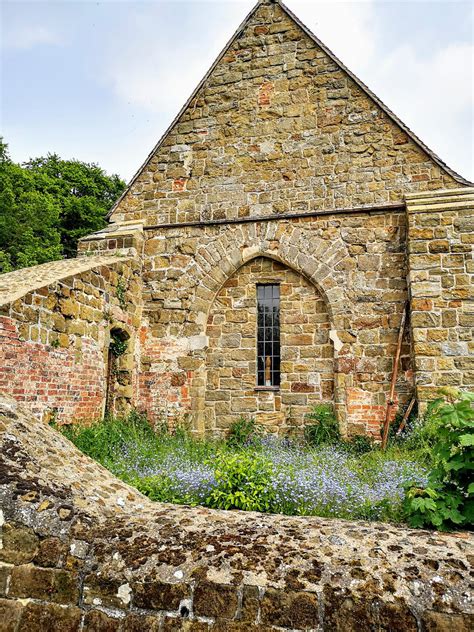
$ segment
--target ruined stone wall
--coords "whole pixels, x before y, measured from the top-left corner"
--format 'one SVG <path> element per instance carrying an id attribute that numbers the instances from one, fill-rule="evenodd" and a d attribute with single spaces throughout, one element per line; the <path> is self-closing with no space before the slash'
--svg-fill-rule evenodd
<path id="1" fill-rule="evenodd" d="M 406 283 L 406 217 L 402 210 L 398 212 L 348 214 L 222 225 L 145 230 L 144 261 L 143 265 L 145 326 L 141 372 L 140 401 L 146 409 L 152 401 L 164 407 L 191 413 L 195 430 L 204 430 L 206 401 L 223 401 L 230 396 L 227 382 L 215 383 L 213 374 L 208 374 L 217 342 L 212 338 L 216 332 L 208 322 L 219 309 L 219 293 L 236 291 L 225 287 L 226 282 L 234 283 L 257 258 L 264 257 L 280 263 L 307 287 L 314 287 L 314 310 L 323 304 L 327 317 L 324 339 L 319 349 L 318 322 L 309 334 L 309 323 L 300 323 L 298 333 L 313 336 L 305 352 L 323 367 L 322 372 L 334 375 L 334 396 L 328 384 L 309 396 L 294 391 L 303 381 L 294 370 L 281 393 L 282 410 L 289 414 L 290 400 L 297 407 L 321 399 L 335 399 L 343 429 L 352 432 L 378 434 L 388 391 L 402 310 L 408 297 Z M 413 381 L 408 330 L 403 349 L 397 392 L 402 402 L 411 396 Z M 302 297 L 302 303 L 282 306 L 282 319 L 294 312 L 306 311 L 308 301 Z M 257 354 L 248 347 L 236 349 L 236 354 L 246 355 L 248 381 L 252 379 L 251 363 Z M 239 286 L 238 292 L 252 292 L 260 274 L 255 269 L 245 288 Z M 253 306 L 238 311 L 251 329 Z M 299 350 L 297 344 L 288 345 L 289 362 Z M 240 326 L 236 323 L 232 327 L 236 334 Z M 260 395 L 263 406 L 268 395 Z M 254 343 L 243 337 L 244 345 Z M 242 383 L 240 394 L 248 388 Z M 332 341 L 326 340 L 330 330 Z"/>
<path id="2" fill-rule="evenodd" d="M 276 3 L 264 1 L 250 17 L 157 149 L 153 153 L 111 216 L 116 223 L 140 219 L 149 225 L 315 211 L 320 209 L 345 208 L 401 202 L 405 193 L 460 186 L 458 181 L 420 147 L 345 70 Z"/>
<path id="3" fill-rule="evenodd" d="M 469 600 L 469 560 L 474 553 L 472 536 L 464 533 L 453 535 L 405 529 L 386 524 L 219 511 L 153 503 L 83 455 L 52 428 L 20 410 L 14 401 L 0 396 L 0 629 L 10 632 L 178 632 L 255 632 L 319 630 L 323 632 L 397 631 L 410 632 L 467 632 L 472 629 L 473 608 Z"/>
<path id="4" fill-rule="evenodd" d="M 0 391 L 11 394 L 16 400 L 26 403 L 35 414 L 46 419 L 55 419 L 59 422 L 90 421 L 101 416 L 104 412 L 109 358 L 108 352 L 111 329 L 120 329 L 128 336 L 127 351 L 115 362 L 111 385 L 114 391 L 112 409 L 120 413 L 136 401 L 137 377 L 133 368 L 139 358 L 135 332 L 141 324 L 141 290 L 140 267 L 134 260 L 112 256 L 97 256 L 50 263 L 2 275 L 0 294 Z"/>
<path id="5" fill-rule="evenodd" d="M 254 417 L 269 432 L 288 432 L 302 427 L 305 415 L 313 405 L 325 401 L 334 402 L 334 357 L 333 346 L 329 339 L 330 322 L 325 302 L 315 287 L 301 275 L 270 259 L 257 258 L 244 265 L 226 282 L 217 295 L 210 311 L 206 332 L 209 339 L 206 366 L 205 422 L 207 431 L 225 430 L 242 415 Z M 257 283 L 279 283 L 280 305 L 281 379 L 279 388 L 257 387 Z"/>
<path id="6" fill-rule="evenodd" d="M 417 396 L 420 402 L 425 403 L 436 396 L 436 389 L 441 386 L 451 386 L 474 391 L 474 189 L 467 188 L 407 197 L 409 270 L 414 356 L 416 371 Z"/>

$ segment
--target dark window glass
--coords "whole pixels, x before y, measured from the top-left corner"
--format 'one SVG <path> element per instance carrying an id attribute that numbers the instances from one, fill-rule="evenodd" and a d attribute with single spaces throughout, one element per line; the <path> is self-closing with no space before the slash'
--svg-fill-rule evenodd
<path id="1" fill-rule="evenodd" d="M 257 286 L 257 386 L 280 386 L 280 289 L 279 285 L 262 284 Z"/>

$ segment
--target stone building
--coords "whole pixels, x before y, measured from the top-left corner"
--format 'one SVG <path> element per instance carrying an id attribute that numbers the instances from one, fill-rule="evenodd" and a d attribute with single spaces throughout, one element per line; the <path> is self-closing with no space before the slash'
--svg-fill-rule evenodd
<path id="1" fill-rule="evenodd" d="M 271 431 L 286 432 L 304 425 L 304 415 L 318 402 L 334 402 L 343 433 L 378 433 L 386 406 L 402 315 L 408 302 L 409 317 L 403 341 L 395 400 L 404 405 L 415 394 L 423 405 L 439 386 L 450 385 L 466 389 L 474 387 L 474 309 L 473 274 L 474 192 L 473 185 L 444 164 L 353 74 L 278 0 L 261 0 L 249 14 L 112 209 L 109 227 L 80 241 L 78 259 L 44 265 L 0 276 L 2 354 L 0 388 L 28 403 L 38 415 L 53 415 L 63 421 L 99 416 L 106 407 L 117 412 L 133 406 L 147 411 L 151 418 L 189 414 L 195 432 L 223 433 L 240 415 L 253 416 Z M 119 356 L 110 341 L 126 351 Z"/>

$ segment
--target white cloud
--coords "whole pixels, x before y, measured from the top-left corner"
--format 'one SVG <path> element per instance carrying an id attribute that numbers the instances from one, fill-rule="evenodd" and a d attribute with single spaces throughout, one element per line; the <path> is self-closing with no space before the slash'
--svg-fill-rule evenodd
<path id="1" fill-rule="evenodd" d="M 467 44 L 451 44 L 439 49 L 430 56 L 422 57 L 410 45 L 397 48 L 379 62 L 372 75 L 372 83 L 375 90 L 408 126 L 417 134 L 452 167 L 466 177 L 472 176 L 473 158 L 473 140 L 472 113 L 474 105 L 473 74 L 474 46 Z"/>
<path id="2" fill-rule="evenodd" d="M 474 103 L 474 44 L 449 42 L 450 33 L 441 31 L 437 50 L 424 51 L 423 55 L 415 44 L 396 46 L 396 39 L 391 43 L 381 41 L 375 3 L 370 1 L 353 3 L 334 2 L 330 5 L 295 0 L 288 3 L 295 12 L 332 51 L 406 124 L 451 167 L 469 179 L 474 179 L 473 145 L 474 141 L 472 114 Z"/>
<path id="3" fill-rule="evenodd" d="M 242 3 L 231 3 L 225 11 L 212 9 L 204 3 L 204 10 L 198 13 L 193 12 L 196 22 L 181 24 L 180 13 L 183 9 L 176 8 L 176 17 L 172 22 L 166 10 L 166 3 L 155 5 L 144 5 L 135 11 L 127 29 L 127 36 L 110 41 L 104 73 L 117 95 L 128 103 L 138 105 L 152 112 L 170 112 L 170 121 L 193 91 L 242 19 Z"/>
<path id="4" fill-rule="evenodd" d="M 376 24 L 375 3 L 370 0 L 363 2 L 334 1 L 330 2 L 309 2 L 305 0 L 289 0 L 288 6 L 311 31 L 345 64 L 353 70 L 364 67 L 374 56 L 376 52 Z"/>
<path id="5" fill-rule="evenodd" d="M 47 27 L 39 25 L 32 25 L 24 24 L 22 25 L 12 26 L 4 30 L 2 37 L 2 47 L 6 49 L 28 50 L 40 45 L 59 45 L 63 42 L 59 34 Z"/>

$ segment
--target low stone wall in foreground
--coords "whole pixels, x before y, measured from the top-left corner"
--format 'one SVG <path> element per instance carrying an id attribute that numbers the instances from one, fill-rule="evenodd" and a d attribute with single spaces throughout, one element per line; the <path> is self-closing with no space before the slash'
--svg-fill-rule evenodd
<path id="1" fill-rule="evenodd" d="M 1 463 L 0 470 L 1 543 L 0 548 L 0 631 L 17 632 L 80 631 L 135 632 L 185 630 L 197 632 L 287 630 L 361 631 L 466 632 L 472 628 L 472 611 L 469 601 L 469 563 L 474 554 L 473 539 L 469 534 L 451 535 L 397 528 L 387 524 L 218 511 L 152 503 L 85 456 L 56 431 L 19 407 L 12 399 L 0 396 Z"/>

